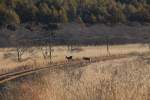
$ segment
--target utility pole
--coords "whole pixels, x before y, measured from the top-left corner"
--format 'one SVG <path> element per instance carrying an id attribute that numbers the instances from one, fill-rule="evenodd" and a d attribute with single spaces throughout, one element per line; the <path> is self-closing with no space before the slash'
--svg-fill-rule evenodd
<path id="1" fill-rule="evenodd" d="M 49 55 L 50 63 L 52 63 L 52 54 L 53 48 L 52 50 L 53 44 L 52 45 L 53 41 L 51 40 L 53 40 L 55 31 L 58 29 L 58 24 L 54 23 L 50 23 L 47 27 L 48 31 L 49 29 L 48 33 L 50 30 L 49 37 Z"/>
<path id="2" fill-rule="evenodd" d="M 107 35 L 106 39 L 107 51 L 108 56 L 112 55 L 110 53 L 110 52 L 109 39 Z"/>
<path id="3" fill-rule="evenodd" d="M 53 41 L 52 41 L 55 36 L 55 32 L 58 28 L 58 23 L 50 23 L 44 27 L 42 28 L 45 29 L 46 32 L 49 32 L 47 33 L 48 39 L 46 42 L 47 42 L 47 47 L 49 48 L 49 52 L 48 50 L 49 54 L 49 59 L 51 64 L 52 62 L 52 54 L 53 48 L 52 50 L 53 45 Z"/>
<path id="4" fill-rule="evenodd" d="M 49 38 L 50 36 L 49 47 L 49 53 L 50 63 L 52 63 L 52 36 L 53 32 L 51 32 Z"/>

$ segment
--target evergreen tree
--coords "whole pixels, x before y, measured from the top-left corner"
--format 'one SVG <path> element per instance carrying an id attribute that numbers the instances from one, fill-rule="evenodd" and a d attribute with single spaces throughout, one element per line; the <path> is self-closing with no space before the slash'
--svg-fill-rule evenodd
<path id="1" fill-rule="evenodd" d="M 38 12 L 38 8 L 36 6 L 32 1 L 30 3 L 23 1 L 25 2 L 22 1 L 21 3 L 20 1 L 16 3 L 15 11 L 17 12 L 20 17 L 22 22 L 26 22 L 35 21 L 37 12 Z"/>
<path id="2" fill-rule="evenodd" d="M 68 17 L 66 9 L 63 8 L 59 11 L 61 12 L 60 15 L 60 22 L 65 23 L 69 22 L 68 21 Z"/>
<path id="3" fill-rule="evenodd" d="M 39 6 L 39 11 L 37 16 L 39 21 L 42 23 L 49 23 L 49 19 L 51 18 L 49 18 L 52 13 L 52 11 L 48 6 L 46 3 L 41 3 Z"/>
<path id="4" fill-rule="evenodd" d="M 16 12 L 12 10 L 7 10 L 6 14 L 7 22 L 7 23 L 12 24 L 20 24 L 20 19 Z"/>
<path id="5" fill-rule="evenodd" d="M 5 24 L 7 19 L 6 16 L 6 10 L 3 5 L 0 5 L 0 26 L 4 25 Z"/>
<path id="6" fill-rule="evenodd" d="M 19 18 L 21 23 L 27 23 L 34 22 L 34 21 L 47 24 L 52 23 L 59 22 L 63 23 L 75 21 L 80 18 L 83 22 L 88 23 L 95 23 L 95 21 L 99 23 L 114 22 L 112 23 L 121 22 L 135 21 L 142 22 L 149 22 L 150 12 L 150 0 L 0 0 L 0 23 L 1 25 L 6 23 L 6 21 L 11 23 L 10 17 L 7 16 L 15 16 L 13 20 L 17 20 L 15 22 L 19 23 Z M 10 13 L 12 14 L 7 14 Z"/>

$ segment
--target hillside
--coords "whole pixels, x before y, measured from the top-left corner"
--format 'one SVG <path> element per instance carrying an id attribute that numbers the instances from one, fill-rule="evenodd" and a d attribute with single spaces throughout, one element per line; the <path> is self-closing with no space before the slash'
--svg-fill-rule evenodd
<path id="1" fill-rule="evenodd" d="M 120 23 L 133 22 L 138 22 L 142 23 L 146 22 L 150 22 L 150 4 L 149 0 L 0 0 L 0 25 L 3 25 L 11 23 L 16 24 L 24 23 L 31 22 L 29 23 L 35 22 L 44 24 L 55 23 L 64 23 L 78 21 L 78 22 L 82 22 L 90 24 L 101 23 L 117 23 L 122 22 Z"/>
<path id="2" fill-rule="evenodd" d="M 106 41 L 107 38 L 109 42 L 111 44 L 119 44 L 138 43 L 149 43 L 150 41 L 150 26 L 148 25 L 141 25 L 139 24 L 135 26 L 131 26 L 122 24 L 118 24 L 113 26 L 110 26 L 102 24 L 98 24 L 87 27 L 81 26 L 80 24 L 74 23 L 70 23 L 68 24 L 64 24 L 60 26 L 59 30 L 56 31 L 53 40 L 53 44 L 60 44 L 58 45 L 67 44 L 72 44 L 79 45 L 83 44 L 90 45 L 88 44 L 96 45 L 100 44 L 102 45 L 107 43 L 107 39 Z M 14 41 L 26 40 L 26 42 L 27 44 L 32 42 L 33 43 L 38 44 L 44 41 L 43 39 L 48 38 L 49 34 L 48 33 L 50 32 L 46 32 L 40 27 L 42 26 L 36 26 L 33 28 L 37 30 L 34 32 L 32 32 L 24 28 L 18 29 L 16 32 L 5 29 L 1 30 L 0 35 L 0 45 L 1 47 L 8 46 L 12 46 Z M 13 40 L 12 37 L 17 34 L 18 40 Z M 41 39 L 41 41 L 37 41 L 36 39 Z"/>
<path id="3" fill-rule="evenodd" d="M 0 0 L 0 27 L 1 25 L 0 34 L 0 46 L 9 46 L 16 45 L 16 43 L 23 44 L 21 40 L 26 41 L 26 43 L 31 44 L 31 42 L 35 44 L 42 44 L 41 42 L 49 42 L 49 36 L 52 31 L 55 31 L 54 36 L 52 40 L 54 44 L 95 44 L 93 45 L 100 44 L 106 44 L 106 42 L 110 42 L 112 44 L 136 43 L 149 42 L 149 30 L 150 24 L 149 26 L 150 18 L 150 4 L 149 0 L 68 0 L 10 0 Z"/>
<path id="4" fill-rule="evenodd" d="M 74 24 L 69 24 L 63 27 L 61 31 L 60 29 L 60 33 L 62 33 L 64 37 L 64 39 L 68 39 L 74 44 L 106 44 L 108 40 L 109 44 L 120 44 L 137 43 L 149 43 L 150 41 L 149 36 L 150 38 L 150 26 L 148 25 L 141 25 L 137 23 L 136 24 L 135 26 L 131 26 L 122 24 L 116 24 L 112 26 L 110 26 L 102 24 L 98 24 L 87 27 L 84 27 L 78 24 L 76 24 L 72 23 Z"/>

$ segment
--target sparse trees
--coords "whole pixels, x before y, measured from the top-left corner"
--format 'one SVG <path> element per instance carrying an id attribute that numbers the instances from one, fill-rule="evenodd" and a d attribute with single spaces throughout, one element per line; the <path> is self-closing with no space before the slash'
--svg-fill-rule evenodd
<path id="1" fill-rule="evenodd" d="M 19 62 L 22 61 L 22 57 L 25 52 L 26 50 L 27 52 L 27 48 L 22 47 L 18 46 L 16 47 L 17 57 L 17 58 Z"/>
<path id="2" fill-rule="evenodd" d="M 46 59 L 48 58 L 48 47 L 46 46 L 44 47 L 40 47 L 40 49 L 42 52 L 43 58 Z"/>
<path id="3" fill-rule="evenodd" d="M 21 38 L 16 31 L 13 32 L 15 33 L 11 35 L 9 39 L 13 42 L 12 43 L 16 50 L 17 60 L 17 61 L 21 62 L 19 61 L 22 61 L 22 57 L 26 51 L 27 51 L 28 47 L 29 46 L 25 45 L 26 41 L 22 39 Z"/>
<path id="4" fill-rule="evenodd" d="M 49 47 L 48 51 L 47 53 L 47 48 L 45 48 L 44 53 L 43 51 L 44 56 L 48 54 L 49 53 L 50 64 L 52 62 L 52 58 L 53 46 L 53 41 L 55 36 L 55 32 L 58 28 L 58 23 L 50 23 L 44 27 L 46 33 L 48 38 L 44 39 L 44 41 L 46 41 L 45 45 Z"/>

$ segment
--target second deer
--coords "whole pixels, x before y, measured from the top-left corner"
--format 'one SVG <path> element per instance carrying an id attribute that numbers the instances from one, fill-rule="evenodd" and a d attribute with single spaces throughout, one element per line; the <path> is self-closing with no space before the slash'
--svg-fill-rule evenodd
<path id="1" fill-rule="evenodd" d="M 90 63 L 91 59 L 90 57 L 83 57 L 82 59 L 86 61 L 89 61 Z"/>
<path id="2" fill-rule="evenodd" d="M 73 60 L 73 56 L 66 56 L 67 61 L 69 61 Z"/>

